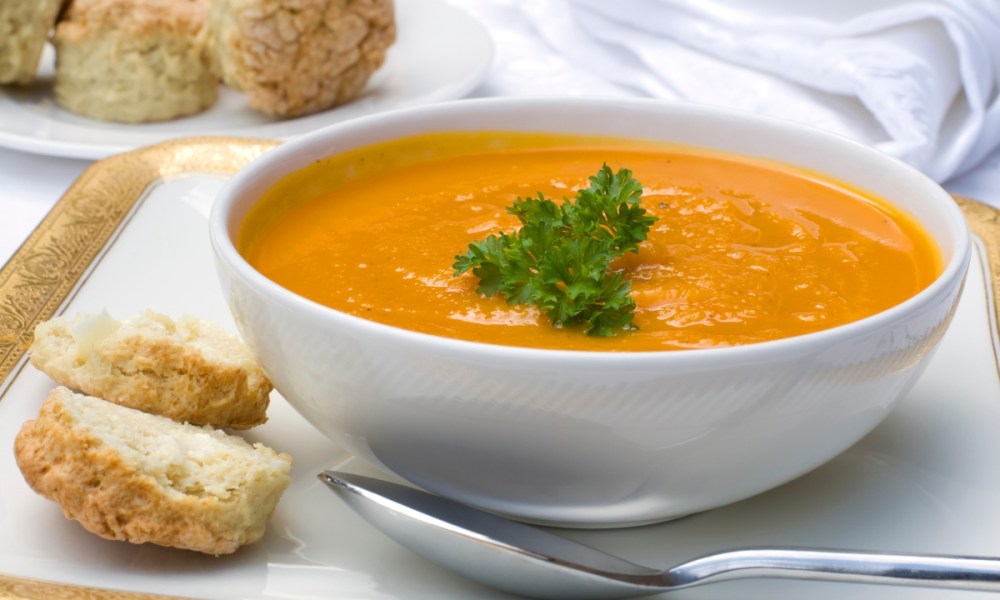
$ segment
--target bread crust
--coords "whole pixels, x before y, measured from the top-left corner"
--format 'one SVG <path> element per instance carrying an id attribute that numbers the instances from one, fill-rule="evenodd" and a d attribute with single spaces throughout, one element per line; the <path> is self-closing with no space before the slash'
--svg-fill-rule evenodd
<path id="1" fill-rule="evenodd" d="M 115 449 L 114 444 L 83 423 L 68 404 L 85 402 L 82 409 L 124 415 L 139 428 L 157 419 L 161 428 L 165 418 L 114 405 L 95 398 L 87 398 L 60 386 L 51 392 L 36 419 L 25 422 L 15 439 L 15 458 L 26 482 L 39 494 L 59 504 L 66 518 L 78 521 L 86 529 L 104 538 L 187 549 L 214 555 L 231 553 L 241 546 L 259 540 L 264 534 L 267 522 L 289 481 L 288 474 L 291 458 L 258 444 L 233 451 L 257 455 L 256 470 L 245 473 L 245 484 L 226 497 L 205 493 L 186 493 L 163 483 Z M 205 432 L 200 428 L 170 421 L 170 435 L 183 437 Z M 226 436 L 216 430 L 212 435 Z"/>
<path id="2" fill-rule="evenodd" d="M 62 385 L 123 405 L 183 422 L 220 428 L 247 429 L 265 422 L 272 385 L 239 338 L 215 323 L 186 316 L 176 321 L 164 315 L 146 312 L 123 321 L 113 331 L 88 342 L 78 340 L 80 329 L 101 316 L 86 314 L 56 318 L 38 325 L 29 355 L 31 363 Z"/>
<path id="3" fill-rule="evenodd" d="M 396 26 L 392 0 L 216 0 L 209 11 L 210 49 L 215 71 L 227 85 L 246 93 L 251 107 L 272 116 L 293 117 L 321 111 L 354 99 L 362 93 L 370 77 L 384 62 L 387 50 L 395 42 Z"/>

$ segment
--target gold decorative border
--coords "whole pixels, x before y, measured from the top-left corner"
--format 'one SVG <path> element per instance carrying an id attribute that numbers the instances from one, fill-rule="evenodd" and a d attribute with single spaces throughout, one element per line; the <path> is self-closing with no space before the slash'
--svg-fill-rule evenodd
<path id="1" fill-rule="evenodd" d="M 274 141 L 235 138 L 206 137 L 180 139 L 116 155 L 92 164 L 69 189 L 0 271 L 0 399 L 11 375 L 19 366 L 30 344 L 35 325 L 52 317 L 68 298 L 96 258 L 114 236 L 150 185 L 161 179 L 192 172 L 231 174 L 276 145 Z"/>
<path id="2" fill-rule="evenodd" d="M 1000 331 L 997 326 L 1000 322 L 1000 210 L 989 205 L 962 197 L 955 197 L 956 201 L 965 215 L 970 231 L 980 242 L 983 254 L 983 266 L 987 279 L 986 284 L 990 325 L 990 333 L 994 347 L 994 358 L 1000 375 Z"/>
<path id="3" fill-rule="evenodd" d="M 182 600 L 176 596 L 166 596 L 142 593 L 91 588 L 79 586 L 51 583 L 38 580 L 15 578 L 0 575 L 0 600 Z"/>

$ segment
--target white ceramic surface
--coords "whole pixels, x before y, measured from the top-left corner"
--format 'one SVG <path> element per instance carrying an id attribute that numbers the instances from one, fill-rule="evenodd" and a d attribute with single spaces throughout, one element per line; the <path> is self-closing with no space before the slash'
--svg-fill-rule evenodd
<path id="1" fill-rule="evenodd" d="M 949 195 L 917 172 L 865 147 L 800 126 L 701 107 L 650 101 L 533 100 L 464 101 L 390 113 L 338 125 L 276 148 L 228 181 L 214 207 L 209 226 L 224 291 L 240 330 L 280 392 L 315 426 L 352 452 L 424 488 L 487 509 L 538 522 L 600 527 L 665 520 L 743 499 L 804 474 L 839 454 L 875 427 L 914 382 L 952 315 L 970 254 L 964 219 Z M 741 347 L 693 351 L 633 353 L 570 352 L 494 346 L 418 334 L 339 313 L 291 293 L 258 274 L 239 255 L 231 242 L 246 212 L 275 180 L 321 157 L 387 139 L 431 130 L 541 130 L 638 137 L 709 147 L 783 161 L 824 172 L 890 199 L 922 222 L 942 248 L 946 267 L 940 278 L 912 299 L 868 319 L 810 335 Z"/>
<path id="2" fill-rule="evenodd" d="M 1000 481 L 995 472 L 1000 460 L 1000 383 L 995 355 L 996 332 L 990 322 L 985 275 L 976 256 L 954 321 L 924 374 L 888 418 L 867 437 L 824 466 L 795 481 L 742 502 L 664 524 L 620 530 L 564 531 L 559 532 L 641 563 L 665 566 L 703 553 L 739 545 L 786 544 L 1000 556 Z M 147 545 L 139 546 L 99 539 L 62 517 L 58 507 L 30 491 L 13 461 L 13 438 L 21 423 L 33 417 L 54 382 L 27 364 L 0 395 L 0 573 L 60 582 L 217 600 L 438 600 L 499 599 L 509 596 L 474 585 L 401 548 L 351 512 L 315 476 L 321 469 L 344 469 L 377 475 L 309 425 L 277 394 L 273 394 L 268 423 L 243 434 L 293 455 L 292 484 L 280 502 L 264 540 L 231 556 L 218 558 Z M 172 314 L 189 313 L 233 326 L 213 268 L 207 232 L 208 208 L 223 183 L 220 177 L 187 174 L 153 185 L 121 232 L 108 245 L 62 311 L 108 311 L 121 317 L 150 308 Z M 662 596 L 666 600 L 969 600 L 988 596 L 956 591 L 897 589 L 875 586 L 762 580 L 724 583 Z M 91 593 L 86 598 L 113 600 L 118 596 Z"/>
<path id="3" fill-rule="evenodd" d="M 216 135 L 287 139 L 336 122 L 389 109 L 461 97 L 472 91 L 486 76 L 493 60 L 492 42 L 482 25 L 464 12 L 439 0 L 396 0 L 397 40 L 389 52 L 385 63 L 373 76 L 364 94 L 350 103 L 317 114 L 286 120 L 272 118 L 250 109 L 242 93 L 221 86 L 218 102 L 207 111 L 188 117 L 160 123 L 126 124 L 103 122 L 78 116 L 58 106 L 53 97 L 54 51 L 49 47 L 43 57 L 38 82 L 30 87 L 0 86 L 0 146 L 33 153 L 80 158 L 96 158 L 174 138 L 198 135 Z"/>

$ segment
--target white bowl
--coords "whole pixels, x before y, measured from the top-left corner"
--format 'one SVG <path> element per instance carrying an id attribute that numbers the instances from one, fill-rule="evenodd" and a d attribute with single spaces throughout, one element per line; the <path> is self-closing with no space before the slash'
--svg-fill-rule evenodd
<path id="1" fill-rule="evenodd" d="M 338 124 L 286 143 L 254 162 L 226 184 L 213 208 L 209 226 L 222 286 L 240 331 L 281 394 L 317 428 L 359 456 L 429 490 L 479 507 L 536 522 L 587 527 L 632 525 L 668 519 L 743 499 L 798 477 L 836 456 L 873 429 L 916 381 L 953 314 L 971 254 L 964 218 L 950 197 L 927 177 L 899 162 L 861 145 L 799 125 L 706 107 L 644 100 L 489 99 L 462 101 L 388 113 Z M 901 304 L 863 320 L 807 335 L 744 346 L 703 350 L 623 353 L 564 351 L 498 346 L 431 336 L 364 320 L 314 303 L 283 288 L 258 273 L 237 253 L 233 240 L 244 216 L 265 190 L 283 176 L 328 155 L 403 136 L 449 130 L 527 130 L 622 136 L 670 141 L 777 160 L 819 171 L 884 197 L 917 218 L 940 247 L 945 269 L 930 286 Z"/>

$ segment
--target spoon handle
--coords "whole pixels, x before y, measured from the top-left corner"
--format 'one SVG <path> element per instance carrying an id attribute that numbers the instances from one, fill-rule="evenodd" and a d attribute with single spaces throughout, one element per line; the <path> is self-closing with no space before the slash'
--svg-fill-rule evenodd
<path id="1" fill-rule="evenodd" d="M 725 580 L 762 577 L 802 579 L 990 591 L 1000 591 L 1000 559 L 981 557 L 961 556 L 871 553 L 802 548 L 749 548 L 718 553 L 693 560 L 666 571 L 663 576 L 671 587 L 686 587 Z"/>

